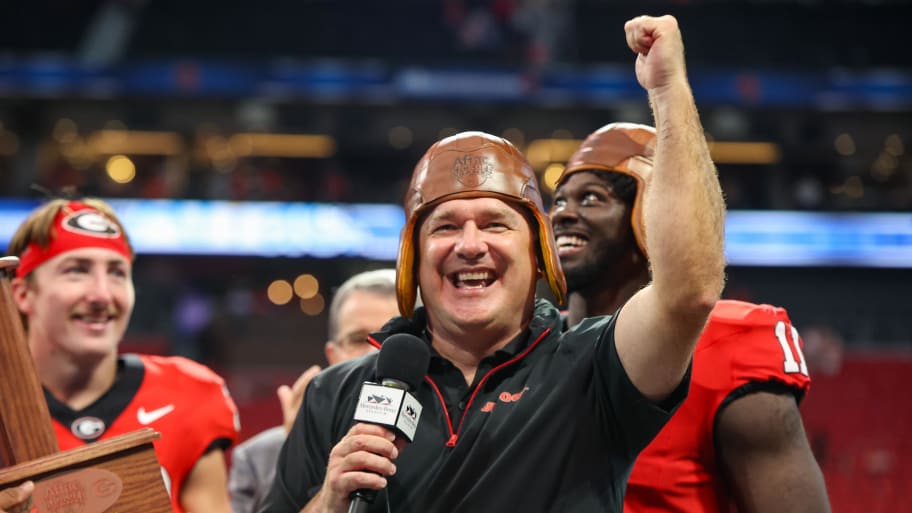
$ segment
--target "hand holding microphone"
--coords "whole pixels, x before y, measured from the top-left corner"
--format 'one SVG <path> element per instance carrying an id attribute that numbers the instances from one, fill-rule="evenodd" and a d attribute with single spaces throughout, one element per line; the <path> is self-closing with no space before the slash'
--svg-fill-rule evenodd
<path id="1" fill-rule="evenodd" d="M 397 334 L 384 341 L 377 360 L 377 383 L 366 382 L 359 392 L 354 418 L 357 422 L 331 451 L 322 496 L 325 511 L 364 513 L 378 491 L 387 486 L 386 477 L 395 473 L 394 461 L 405 442 L 413 439 L 421 411 L 421 404 L 408 392 L 417 388 L 427 372 L 430 355 L 426 343 L 417 337 L 405 334 Z M 397 436 L 400 442 L 397 447 Z"/>

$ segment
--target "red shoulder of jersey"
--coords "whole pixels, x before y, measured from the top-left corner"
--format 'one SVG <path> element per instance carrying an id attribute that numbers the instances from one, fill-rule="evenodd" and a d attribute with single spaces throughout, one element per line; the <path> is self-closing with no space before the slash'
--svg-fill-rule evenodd
<path id="1" fill-rule="evenodd" d="M 155 385 L 154 389 L 169 395 L 171 400 L 179 400 L 191 407 L 188 411 L 194 411 L 194 418 L 205 423 L 195 428 L 207 434 L 203 437 L 211 441 L 220 439 L 229 441 L 232 445 L 238 440 L 240 428 L 237 408 L 228 391 L 223 378 L 204 365 L 182 357 L 141 355 L 146 375 L 146 382 Z"/>
<path id="2" fill-rule="evenodd" d="M 224 380 L 207 366 L 186 358 L 178 356 L 139 355 L 145 366 L 147 372 L 153 372 L 179 376 L 193 382 L 197 382 L 201 384 L 215 384 L 222 387 Z"/>
<path id="3" fill-rule="evenodd" d="M 625 513 L 645 513 L 654 511 L 719 513 L 730 510 L 726 486 L 719 476 L 714 441 L 715 417 L 725 401 L 764 387 L 786 388 L 800 397 L 808 388 L 810 383 L 801 350 L 801 341 L 785 310 L 778 307 L 726 300 L 718 302 L 695 349 L 690 390 L 686 400 L 654 440 L 639 456 L 630 477 L 625 499 Z"/>
<path id="4" fill-rule="evenodd" d="M 748 383 L 776 383 L 792 387 L 802 394 L 809 388 L 810 380 L 802 350 L 803 343 L 796 328 L 792 325 L 785 308 L 765 304 L 754 304 L 738 301 L 724 300 L 718 302 L 698 343 L 695 353 L 694 379 L 714 390 L 727 389 L 731 391 Z"/>

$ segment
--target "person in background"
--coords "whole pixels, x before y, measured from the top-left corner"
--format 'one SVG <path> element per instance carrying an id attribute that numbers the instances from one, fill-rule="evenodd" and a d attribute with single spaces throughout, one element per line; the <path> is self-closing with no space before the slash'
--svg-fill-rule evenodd
<path id="1" fill-rule="evenodd" d="M 624 498 L 626 513 L 666 512 L 673 513 L 773 512 L 816 513 L 830 511 L 825 486 L 802 426 L 797 404 L 809 388 L 810 380 L 798 333 L 783 308 L 722 299 L 716 305 L 695 349 L 690 393 L 678 411 L 636 460 Z M 657 140 L 653 127 L 615 122 L 592 133 L 569 161 L 557 184 L 550 213 L 561 263 L 567 279 L 569 293 L 567 323 L 571 328 L 587 317 L 613 314 L 636 292 L 649 284 L 650 274 L 643 206 L 652 178 Z"/>
<path id="2" fill-rule="evenodd" d="M 481 132 L 459 133 L 433 144 L 416 166 L 404 200 L 406 222 L 401 234 L 397 272 L 397 294 L 401 316 L 370 337 L 377 345 L 398 334 L 411 335 L 427 345 L 431 356 L 426 376 L 412 392 L 423 407 L 415 437 L 408 448 L 389 428 L 351 420 L 363 382 L 376 380 L 376 353 L 326 369 L 308 386 L 300 412 L 280 454 L 274 484 L 261 513 L 344 513 L 352 503 L 351 494 L 358 489 L 382 491 L 366 509 L 371 512 L 501 513 L 505 511 L 620 513 L 626 482 L 636 456 L 660 430 L 686 395 L 693 347 L 724 285 L 724 203 L 686 75 L 682 38 L 675 18 L 641 16 L 625 23 L 627 44 L 636 55 L 637 80 L 647 90 L 659 131 L 653 182 L 645 205 L 653 279 L 626 302 L 616 316 L 592 318 L 565 332 L 556 306 L 534 295 L 537 279 L 545 278 L 558 302 L 563 302 L 566 290 L 549 219 L 545 213 L 533 168 L 509 141 Z M 419 289 L 425 307 L 414 308 Z"/>
<path id="3" fill-rule="evenodd" d="M 184 358 L 128 354 L 118 355 L 118 347 L 127 328 L 136 298 L 132 276 L 134 254 L 127 232 L 108 204 L 98 199 L 88 198 L 81 200 L 53 199 L 32 212 L 14 233 L 7 253 L 21 259 L 11 284 L 14 301 L 23 317 L 29 348 L 43 387 L 60 449 L 66 450 L 150 426 L 162 435 L 154 444 L 174 510 L 180 512 L 230 513 L 224 450 L 237 440 L 239 432 L 237 410 L 221 378 L 205 366 Z"/>
<path id="4" fill-rule="evenodd" d="M 386 321 L 396 315 L 397 309 L 394 269 L 381 269 L 356 274 L 344 282 L 337 290 L 330 305 L 328 329 L 329 340 L 324 347 L 327 362 L 332 365 L 355 358 L 376 350 L 368 341 L 368 334 L 381 328 Z M 279 452 L 298 412 L 307 384 L 321 369 L 317 366 L 312 366 L 297 379 L 292 387 L 282 386 L 278 391 L 284 418 L 283 425 L 268 429 L 236 447 L 233 452 L 229 480 L 229 489 L 233 513 L 254 513 L 260 508 L 272 484 Z"/>

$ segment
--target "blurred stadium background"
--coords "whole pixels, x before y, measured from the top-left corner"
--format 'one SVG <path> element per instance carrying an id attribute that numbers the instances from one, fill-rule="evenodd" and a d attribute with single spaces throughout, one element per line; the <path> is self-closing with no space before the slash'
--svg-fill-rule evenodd
<path id="1" fill-rule="evenodd" d="M 732 214 L 728 226 L 729 282 L 725 296 L 786 306 L 804 338 L 815 384 L 801 408 L 837 513 L 909 512 L 905 491 L 912 489 L 912 385 L 912 278 L 912 110 L 912 61 L 908 33 L 912 3 L 898 0 L 388 0 L 210 1 L 146 0 L 36 0 L 7 5 L 0 23 L 0 238 L 4 248 L 13 229 L 44 194 L 33 186 L 55 192 L 67 187 L 115 201 L 141 251 L 136 263 L 137 305 L 124 349 L 191 356 L 223 372 L 241 409 L 245 437 L 280 421 L 273 390 L 312 363 L 323 363 L 327 304 L 335 287 L 356 271 L 393 265 L 402 215 L 399 203 L 413 165 L 433 140 L 458 131 L 476 128 L 507 137 L 525 151 L 548 187 L 584 135 L 614 120 L 651 122 L 646 99 L 636 81 L 621 25 L 634 14 L 676 14 L 684 32 L 690 76 Z"/>

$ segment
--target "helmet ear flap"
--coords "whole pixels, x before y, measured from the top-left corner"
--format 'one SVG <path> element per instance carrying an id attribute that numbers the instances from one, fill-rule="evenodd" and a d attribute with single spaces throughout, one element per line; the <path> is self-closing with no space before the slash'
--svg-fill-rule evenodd
<path id="1" fill-rule="evenodd" d="M 541 211 L 532 209 L 532 213 L 534 217 L 538 236 L 536 246 L 539 270 L 547 280 L 550 289 L 558 305 L 565 304 L 567 295 L 566 280 L 559 262 L 553 230 L 550 218 Z"/>
<path id="2" fill-rule="evenodd" d="M 414 312 L 417 295 L 416 259 L 417 235 L 415 231 L 416 219 L 412 218 L 407 220 L 400 234 L 400 245 L 397 258 L 396 275 L 396 289 L 398 306 L 401 315 L 406 318 L 410 318 Z"/>

